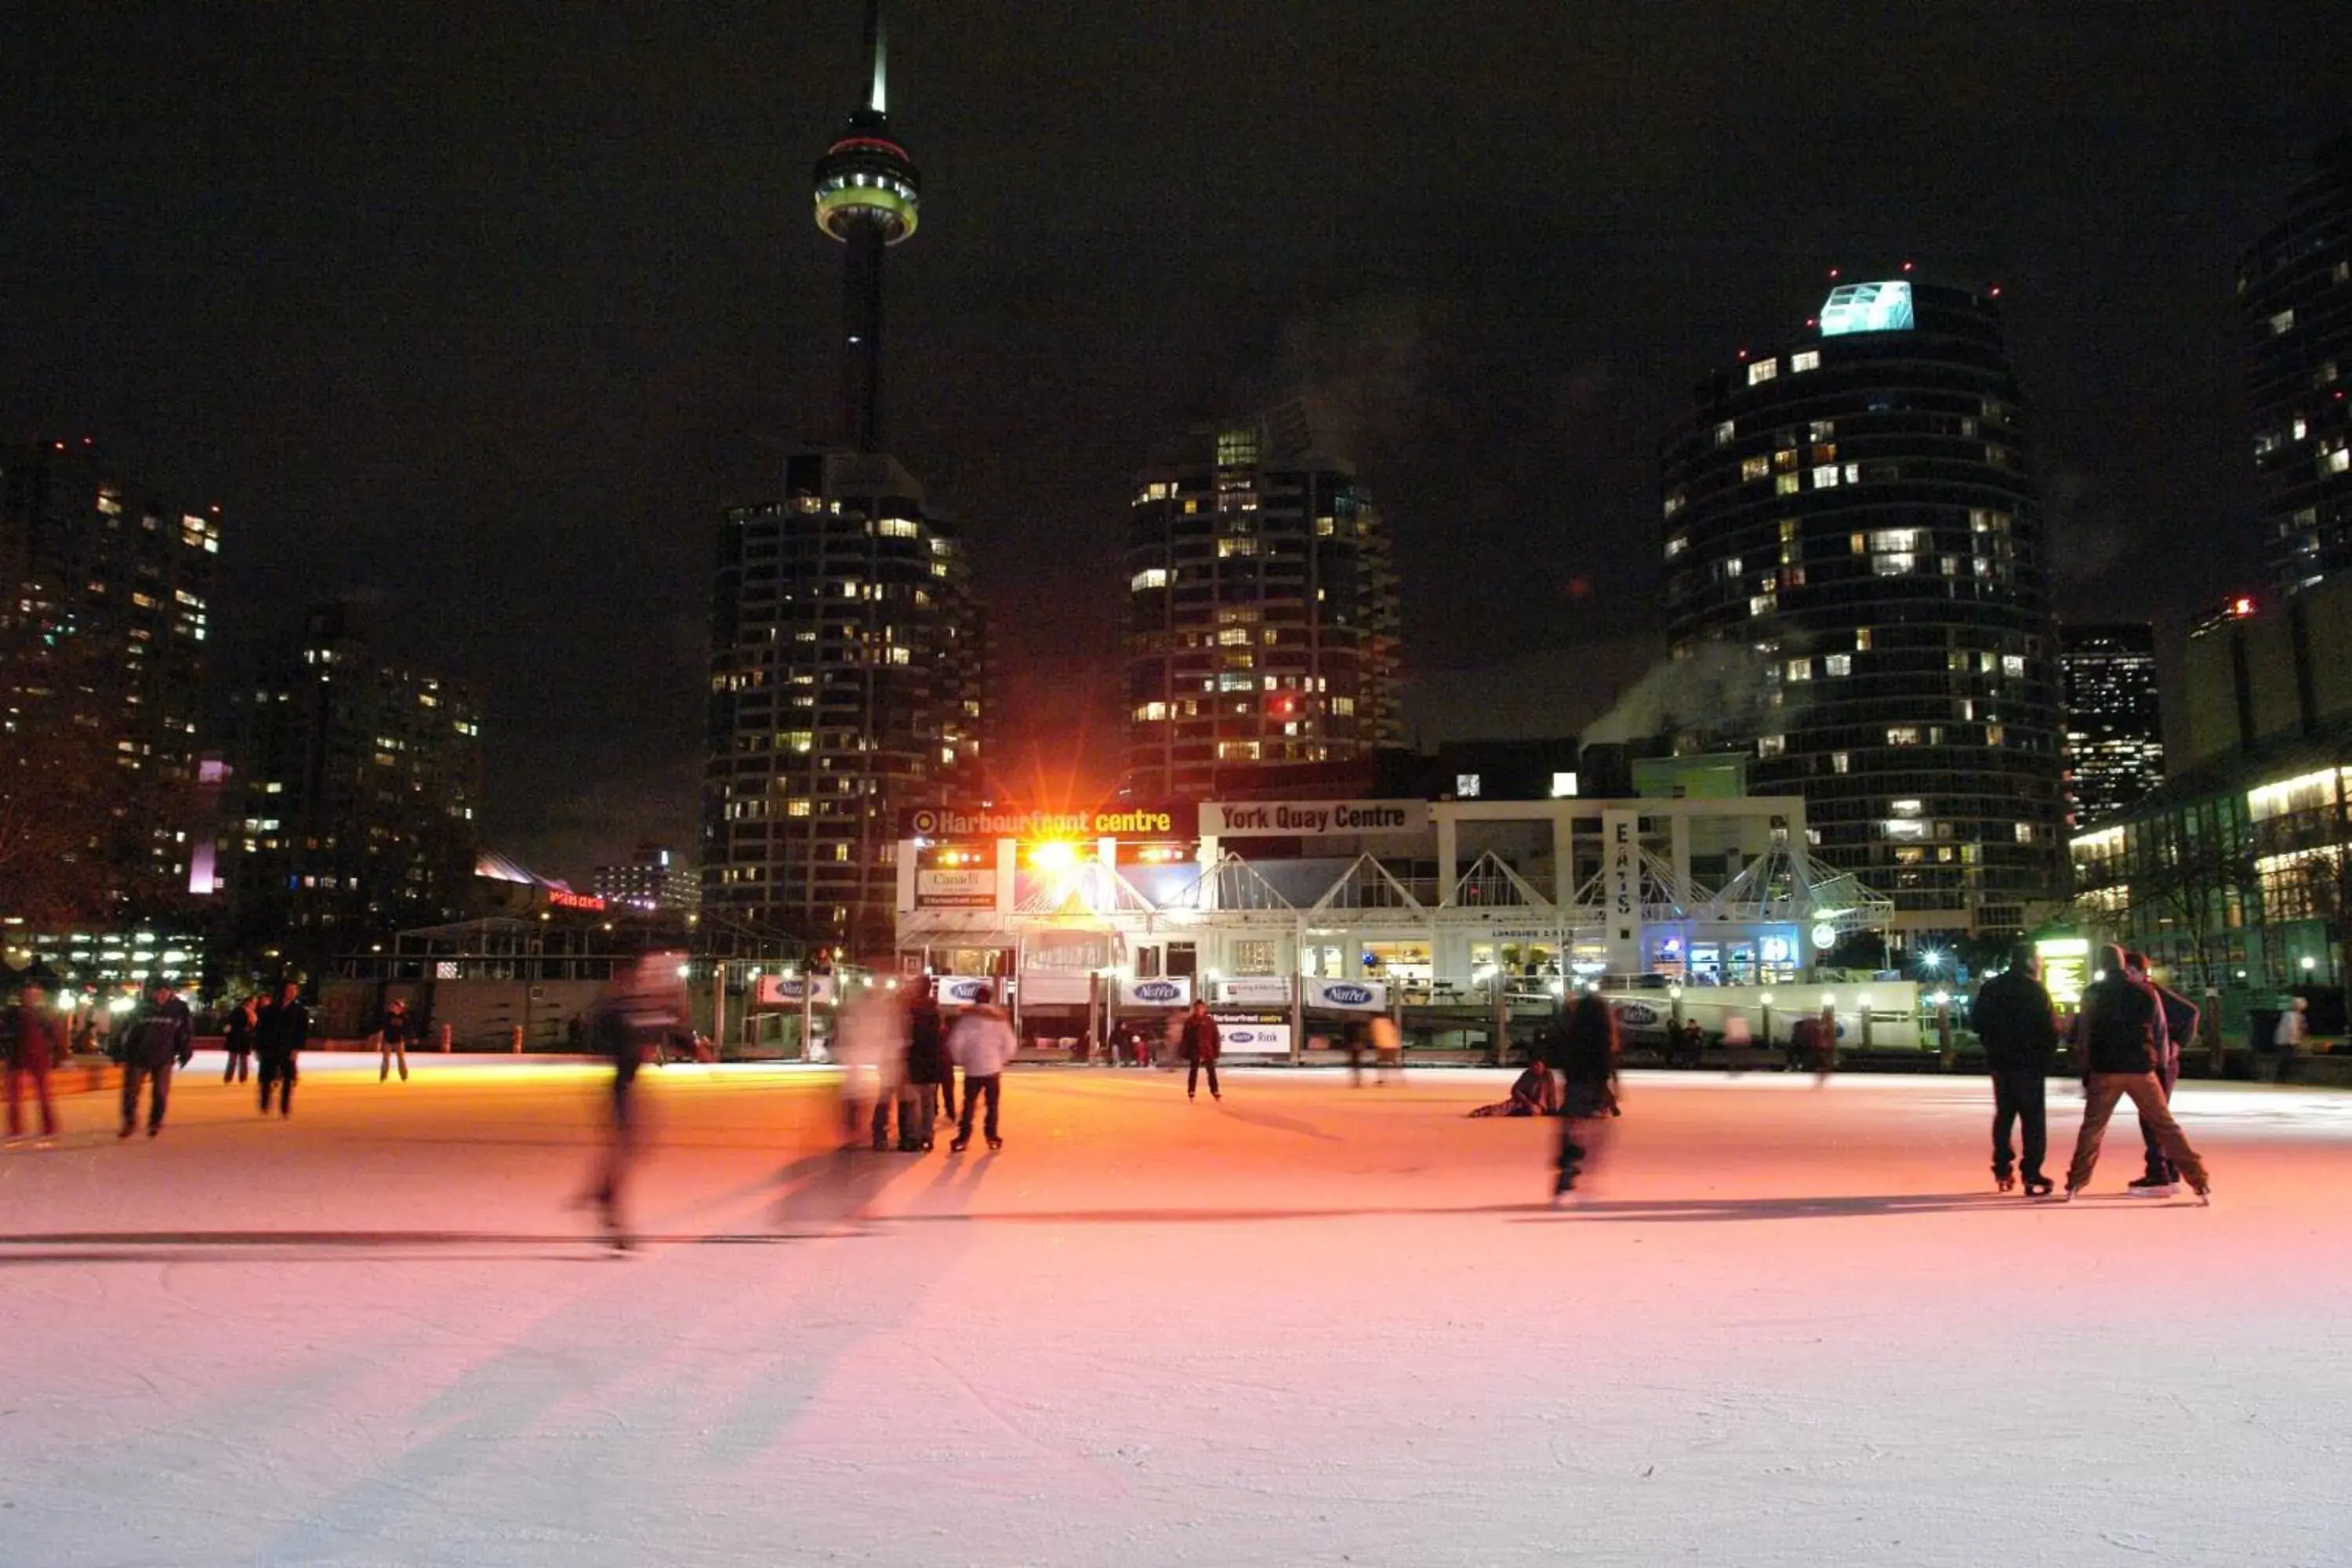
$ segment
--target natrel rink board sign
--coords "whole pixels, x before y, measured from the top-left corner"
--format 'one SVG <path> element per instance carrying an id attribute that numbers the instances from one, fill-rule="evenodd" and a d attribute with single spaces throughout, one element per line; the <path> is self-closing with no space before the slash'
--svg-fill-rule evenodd
<path id="1" fill-rule="evenodd" d="M 1432 820 L 1429 803 L 1420 800 L 1356 800 L 1208 803 L 1199 806 L 1199 829 L 1202 837 L 1329 837 L 1384 833 L 1411 833 L 1424 830 Z"/>

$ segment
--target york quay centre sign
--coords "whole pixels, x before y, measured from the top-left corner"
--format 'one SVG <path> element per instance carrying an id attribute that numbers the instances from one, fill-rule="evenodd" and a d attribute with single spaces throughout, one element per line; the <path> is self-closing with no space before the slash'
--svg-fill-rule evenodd
<path id="1" fill-rule="evenodd" d="M 1320 837 L 1385 832 L 1404 833 L 1423 830 L 1431 820 L 1429 805 L 1422 800 L 1345 800 L 1332 801 L 1205 804 L 1200 807 L 1200 830 L 1202 837 Z"/>

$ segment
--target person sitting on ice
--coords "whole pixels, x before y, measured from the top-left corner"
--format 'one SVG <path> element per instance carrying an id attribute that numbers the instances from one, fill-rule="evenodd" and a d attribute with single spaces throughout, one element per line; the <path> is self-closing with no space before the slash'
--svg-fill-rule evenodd
<path id="1" fill-rule="evenodd" d="M 1558 1081 L 1538 1054 L 1531 1052 L 1528 1065 L 1513 1084 L 1507 1100 L 1475 1108 L 1469 1114 L 1474 1117 L 1529 1117 L 1556 1115 L 1560 1102 Z"/>

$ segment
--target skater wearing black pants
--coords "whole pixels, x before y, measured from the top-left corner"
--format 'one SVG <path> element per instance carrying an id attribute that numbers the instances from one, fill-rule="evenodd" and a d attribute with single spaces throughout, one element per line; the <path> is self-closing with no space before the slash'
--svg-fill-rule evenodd
<path id="1" fill-rule="evenodd" d="M 1182 1027 L 1180 1048 L 1188 1064 L 1187 1100 L 1194 1100 L 1200 1078 L 1204 1068 L 1213 1100 L 1222 1100 L 1217 1064 L 1221 1050 L 1221 1033 L 1215 1021 L 1209 1014 L 1204 1001 L 1195 1000 Z"/>
<path id="2" fill-rule="evenodd" d="M 159 1135 L 165 1117 L 174 1066 L 184 1066 L 193 1054 L 193 1021 L 187 1005 L 177 998 L 170 984 L 157 983 L 149 1000 L 128 1022 L 124 1052 L 120 1137 L 130 1138 L 135 1130 L 142 1083 L 151 1084 L 147 1132 L 150 1138 Z"/>
<path id="3" fill-rule="evenodd" d="M 248 994 L 230 1011 L 225 1026 L 225 1049 L 226 1057 L 223 1082 L 246 1081 L 249 1077 L 255 1027 L 259 1015 L 259 997 Z"/>
<path id="4" fill-rule="evenodd" d="M 978 1004 L 966 1009 L 948 1033 L 948 1049 L 953 1060 L 963 1068 L 963 1097 L 957 1134 L 950 1145 L 950 1152 L 961 1152 L 970 1144 L 976 1109 L 985 1100 L 984 1133 L 991 1150 L 1002 1149 L 999 1121 L 1002 1072 L 1017 1049 L 1017 1041 L 1006 1015 L 982 995 Z"/>
<path id="5" fill-rule="evenodd" d="M 1601 996 L 1589 993 L 1575 998 L 1556 1034 L 1549 1051 L 1560 1063 L 1563 1080 L 1561 1112 L 1563 1126 L 1556 1163 L 1555 1199 L 1566 1195 L 1601 1152 L 1609 1120 L 1621 1112 L 1615 1088 L 1621 1041 L 1615 1017 Z"/>
<path id="6" fill-rule="evenodd" d="M 277 1002 L 261 1014 L 254 1031 L 261 1113 L 268 1114 L 275 1088 L 280 1117 L 290 1117 L 291 1094 L 299 1075 L 298 1058 L 310 1029 L 310 1016 L 297 983 L 286 982 Z"/>
<path id="7" fill-rule="evenodd" d="M 1975 1000 L 1971 1016 L 1984 1047 L 1996 1102 L 1992 1131 L 1991 1171 L 2000 1192 L 2011 1191 L 2015 1163 L 2011 1146 L 2011 1125 L 2018 1124 L 2022 1144 L 2021 1173 L 2025 1196 L 2037 1198 L 2053 1191 L 2042 1167 L 2046 1154 L 2045 1082 L 2054 1062 L 2057 1034 L 2054 1009 L 2040 978 L 2039 952 L 2029 942 L 2018 942 L 2011 951 L 2007 971 L 1986 981 Z"/>
<path id="8" fill-rule="evenodd" d="M 2199 1008 L 2185 997 L 2153 981 L 2146 956 L 2136 952 L 2126 954 L 2130 974 L 2153 991 L 2164 1017 L 2166 1037 L 2158 1066 L 2158 1081 L 2168 1108 L 2179 1074 L 2181 1043 L 2196 1037 L 2201 1019 Z M 2153 1128 L 2143 1117 L 2141 1124 L 2145 1161 L 2144 1174 L 2126 1184 L 2130 1195 L 2168 1197 L 2176 1193 L 2179 1178 L 2178 1169 L 2167 1156 Z"/>
<path id="9" fill-rule="evenodd" d="M 415 1038 L 415 1031 L 404 1000 L 395 998 L 389 1003 L 380 1032 L 381 1062 L 379 1082 L 386 1081 L 396 1060 L 401 1079 L 405 1083 L 409 1075 L 405 1047 Z"/>

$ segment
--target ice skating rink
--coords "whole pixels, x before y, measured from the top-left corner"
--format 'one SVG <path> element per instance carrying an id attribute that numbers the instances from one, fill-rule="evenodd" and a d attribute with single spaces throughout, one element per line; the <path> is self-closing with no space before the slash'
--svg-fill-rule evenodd
<path id="1" fill-rule="evenodd" d="M 1637 1074 L 1591 1193 L 1554 1212 L 1544 1162 L 1557 1123 L 1465 1118 L 1508 1074 L 1420 1071 L 1397 1087 L 1350 1089 L 1343 1073 L 1232 1070 L 1222 1104 L 1163 1072 L 1040 1068 L 1007 1076 L 1003 1153 L 834 1154 L 825 1082 L 804 1068 L 647 1068 L 653 1142 L 633 1205 L 645 1246 L 616 1258 L 570 1207 L 594 1151 L 602 1076 L 586 1068 L 421 1059 L 408 1085 L 313 1055 L 289 1121 L 263 1118 L 199 1056 L 160 1140 L 116 1141 L 110 1098 L 69 1099 L 65 1147 L 0 1156 L 0 1562 L 11 1564 L 2347 1564 L 2352 1550 L 2352 1095 L 2184 1084 L 2175 1105 L 2214 1173 L 2216 1208 L 2122 1197 L 2139 1163 L 2136 1121 L 2122 1109 L 2090 1195 L 2069 1206 L 1995 1195 L 1987 1170 L 1984 1079 Z M 2051 1175 L 2061 1176 L 2080 1100 L 2053 1083 Z"/>

